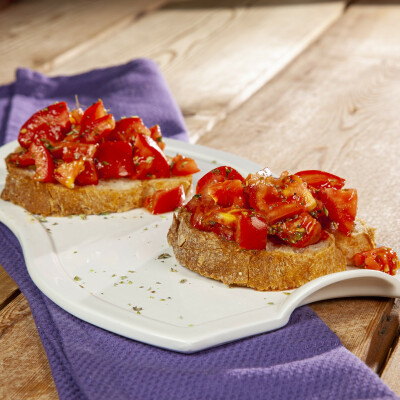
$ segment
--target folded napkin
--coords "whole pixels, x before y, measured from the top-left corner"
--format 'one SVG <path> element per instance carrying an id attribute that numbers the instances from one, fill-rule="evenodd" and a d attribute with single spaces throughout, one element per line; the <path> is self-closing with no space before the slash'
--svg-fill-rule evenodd
<path id="1" fill-rule="evenodd" d="M 51 367 L 56 386 L 61 399 L 222 399 L 325 399 L 397 399 L 396 395 L 363 363 L 343 347 L 338 339 L 310 308 L 302 307 L 294 312 L 288 325 L 280 330 L 255 336 L 189 355 L 181 354 L 157 348 L 125 338 L 96 327 L 78 319 L 61 309 L 39 291 L 28 275 L 21 248 L 16 238 L 5 226 L 0 224 L 0 263 L 19 286 L 28 301 Z M 86 106 L 101 97 L 117 118 L 134 113 L 142 117 L 147 125 L 160 123 L 164 136 L 188 140 L 182 117 L 156 65 L 148 60 L 136 60 L 125 65 L 93 71 L 85 74 L 69 77 L 48 78 L 38 73 L 24 69 L 18 70 L 16 83 L 0 88 L 0 143 L 15 139 L 20 126 L 36 110 L 56 100 L 67 100 L 71 105 L 74 101 L 74 95 L 78 93 L 80 103 Z"/>

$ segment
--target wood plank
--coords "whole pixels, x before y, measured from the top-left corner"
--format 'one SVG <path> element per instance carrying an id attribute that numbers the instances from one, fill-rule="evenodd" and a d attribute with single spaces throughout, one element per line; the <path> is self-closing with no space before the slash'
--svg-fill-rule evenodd
<path id="1" fill-rule="evenodd" d="M 0 13 L 0 53 L 2 61 L 0 65 L 0 83 L 5 83 L 14 79 L 14 70 L 18 67 L 28 67 L 44 71 L 48 70 L 54 62 L 61 62 L 66 57 L 73 57 L 76 53 L 83 52 L 86 46 L 93 45 L 99 46 L 104 38 L 110 36 L 122 27 L 129 24 L 139 16 L 159 6 L 164 1 L 158 0 L 138 0 L 134 2 L 127 0 L 116 0 L 111 2 L 106 0 L 76 0 L 64 2 L 49 0 L 39 0 L 34 2 L 28 1 L 13 2 Z"/>
<path id="2" fill-rule="evenodd" d="M 0 352 L 1 356 L 0 363 L 0 398 L 5 400 L 34 399 L 44 399 L 49 400 L 58 398 L 56 390 L 46 355 L 37 332 L 29 306 L 24 296 L 21 294 L 0 312 Z"/>
<path id="3" fill-rule="evenodd" d="M 310 306 L 332 330 L 339 338 L 344 346 L 363 361 L 373 370 L 378 373 L 384 364 L 390 348 L 394 340 L 398 334 L 399 322 L 399 314 L 397 309 L 393 309 L 393 300 L 369 298 L 361 298 L 357 299 L 344 299 L 319 302 Z"/>
<path id="4" fill-rule="evenodd" d="M 0 310 L 6 306 L 19 292 L 18 286 L 16 284 L 9 276 L 0 264 Z"/>
<path id="5" fill-rule="evenodd" d="M 71 74 L 97 67 L 122 63 L 137 57 L 147 57 L 156 61 L 160 66 L 184 114 L 193 141 L 242 103 L 274 76 L 325 31 L 342 13 L 345 3 L 341 1 L 327 2 L 312 1 L 308 2 L 291 1 L 281 5 L 277 2 L 264 0 L 249 3 L 245 0 L 215 2 L 194 0 L 189 2 L 173 3 L 136 21 L 102 42 L 101 47 L 86 48 L 80 56 L 59 63 L 50 71 L 52 75 Z"/>

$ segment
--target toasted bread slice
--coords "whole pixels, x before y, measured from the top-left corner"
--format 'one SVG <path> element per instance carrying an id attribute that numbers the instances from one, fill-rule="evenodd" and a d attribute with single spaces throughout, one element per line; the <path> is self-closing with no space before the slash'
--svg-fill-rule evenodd
<path id="1" fill-rule="evenodd" d="M 133 180 L 126 178 L 107 180 L 101 180 L 98 185 L 76 186 L 72 190 L 59 184 L 38 182 L 33 180 L 34 170 L 27 168 L 20 168 L 6 161 L 8 172 L 4 189 L 1 194 L 1 198 L 23 207 L 31 213 L 47 216 L 65 216 L 77 214 L 98 214 L 108 212 L 121 212 L 141 207 L 146 197 L 158 190 L 176 187 L 182 184 L 186 194 L 191 186 L 192 176 L 174 177 L 162 179 L 138 180 Z"/>
<path id="2" fill-rule="evenodd" d="M 361 219 L 357 218 L 355 224 L 353 231 L 350 236 L 347 236 L 338 231 L 337 230 L 333 232 L 335 239 L 336 245 L 343 254 L 345 256 L 347 265 L 353 265 L 353 256 L 357 253 L 375 248 L 376 247 L 375 238 L 375 229 L 370 227 Z"/>
<path id="3" fill-rule="evenodd" d="M 172 247 L 178 261 L 188 268 L 205 276 L 221 281 L 226 284 L 231 285 L 247 286 L 259 290 L 286 290 L 298 287 L 314 279 L 324 275 L 345 270 L 346 264 L 344 256 L 336 247 L 333 235 L 329 235 L 328 239 L 302 249 L 297 249 L 287 245 L 275 245 L 269 242 L 265 250 L 243 250 L 236 242 L 224 240 L 211 232 L 206 232 L 193 228 L 190 222 L 191 213 L 182 208 L 174 219 L 168 234 L 168 242 Z"/>

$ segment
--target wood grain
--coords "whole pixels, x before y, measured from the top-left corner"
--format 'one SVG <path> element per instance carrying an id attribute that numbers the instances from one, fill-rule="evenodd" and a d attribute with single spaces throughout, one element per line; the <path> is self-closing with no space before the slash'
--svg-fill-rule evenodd
<path id="1" fill-rule="evenodd" d="M 12 300 L 16 297 L 19 292 L 18 286 L 15 283 L 9 276 L 0 264 L 0 310 L 1 310 Z"/>
<path id="2" fill-rule="evenodd" d="M 291 2 L 281 5 L 277 2 L 236 0 L 238 1 L 207 2 L 193 1 L 171 4 L 136 21 L 103 41 L 101 46 L 92 46 L 76 57 L 59 64 L 49 72 L 54 75 L 75 73 L 101 66 L 107 66 L 124 62 L 137 57 L 147 57 L 156 61 L 161 68 L 184 114 L 192 141 L 194 141 L 254 93 L 321 35 L 342 13 L 344 6 L 343 1 L 325 2 Z"/>
<path id="3" fill-rule="evenodd" d="M 28 303 L 23 295 L 20 295 L 0 312 L 0 398 L 4 400 L 37 399 L 49 400 L 58 398 L 45 352 L 39 338 Z"/>
<path id="4" fill-rule="evenodd" d="M 159 0 L 139 0 L 135 1 L 125 0 L 112 1 L 102 0 L 79 0 L 67 1 L 39 0 L 34 2 L 26 0 L 12 3 L 0 11 L 0 53 L 1 57 L 0 70 L 0 83 L 5 83 L 14 79 L 14 71 L 16 67 L 28 67 L 44 71 L 49 71 L 54 63 L 62 63 L 64 60 L 84 52 L 86 47 L 93 46 L 98 48 L 106 37 L 112 36 L 114 32 L 131 23 L 139 16 L 159 6 L 163 2 Z"/>
<path id="5" fill-rule="evenodd" d="M 394 347 L 389 355 L 390 357 L 381 375 L 382 380 L 398 395 L 400 396 L 400 382 L 399 378 L 400 364 L 400 341 L 398 340 Z"/>

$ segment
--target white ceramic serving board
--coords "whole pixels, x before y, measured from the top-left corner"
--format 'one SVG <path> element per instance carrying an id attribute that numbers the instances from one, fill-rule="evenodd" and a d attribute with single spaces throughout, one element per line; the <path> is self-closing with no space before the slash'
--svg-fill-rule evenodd
<path id="1" fill-rule="evenodd" d="M 329 275 L 315 280 L 298 289 L 286 292 L 260 292 L 247 288 L 231 287 L 199 275 L 178 264 L 167 242 L 166 237 L 172 218 L 172 213 L 155 216 L 142 209 L 116 214 L 83 217 L 77 216 L 60 218 L 35 216 L 9 202 L 0 200 L 0 220 L 14 232 L 20 241 L 30 276 L 40 290 L 62 308 L 79 318 L 97 326 L 135 340 L 174 351 L 190 353 L 231 341 L 282 327 L 287 323 L 293 310 L 301 305 L 324 299 L 352 296 L 373 296 L 400 297 L 400 284 L 398 276 L 392 277 L 381 272 L 357 269 Z M 220 165 L 232 166 L 244 175 L 262 169 L 260 165 L 235 156 L 208 148 L 167 139 L 167 154 L 180 153 L 195 159 L 202 171 L 194 176 L 194 185 L 203 174 Z M 0 154 L 1 160 L 16 147 L 18 143 L 14 142 L 1 147 Z M 0 192 L 3 188 L 6 175 L 5 166 L 2 162 L 0 169 Z"/>

